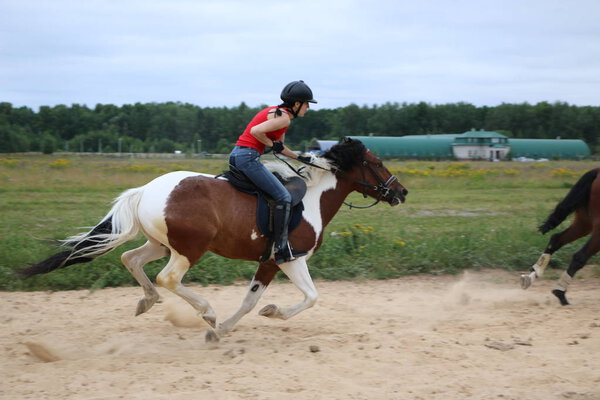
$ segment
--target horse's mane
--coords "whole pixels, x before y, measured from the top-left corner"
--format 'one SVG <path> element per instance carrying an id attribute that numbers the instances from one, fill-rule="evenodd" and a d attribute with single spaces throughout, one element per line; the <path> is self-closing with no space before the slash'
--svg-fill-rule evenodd
<path id="1" fill-rule="evenodd" d="M 348 138 L 344 138 L 343 142 L 335 145 L 321 156 L 310 154 L 312 159 L 311 163 L 317 166 L 317 167 L 307 165 L 302 167 L 300 171 L 308 186 L 311 186 L 318 182 L 324 172 L 330 171 L 332 169 L 338 169 L 344 171 L 348 171 L 361 162 L 364 153 L 366 149 L 363 143 L 358 140 Z M 270 171 L 278 174 L 284 178 L 299 176 L 290 167 L 283 163 L 271 161 L 264 164 Z"/>
<path id="2" fill-rule="evenodd" d="M 346 172 L 350 170 L 361 162 L 366 149 L 364 145 L 361 141 L 349 138 L 344 138 L 342 143 L 333 146 L 328 151 L 324 153 L 323 158 L 327 159 L 332 165 L 341 170 Z"/>

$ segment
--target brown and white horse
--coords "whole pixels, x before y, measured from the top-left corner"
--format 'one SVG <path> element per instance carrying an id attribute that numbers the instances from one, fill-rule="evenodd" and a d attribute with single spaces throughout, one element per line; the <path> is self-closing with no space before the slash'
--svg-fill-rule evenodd
<path id="1" fill-rule="evenodd" d="M 232 330 L 236 323 L 255 306 L 258 300 L 278 271 L 282 270 L 304 295 L 304 301 L 290 307 L 266 306 L 258 313 L 266 317 L 287 319 L 314 305 L 317 299 L 317 292 L 308 270 L 307 261 L 322 243 L 324 229 L 341 207 L 346 197 L 354 190 L 393 206 L 404 202 L 407 191 L 375 155 L 358 140 L 345 139 L 320 157 L 312 157 L 312 165 L 305 167 L 307 187 L 301 224 L 289 234 L 289 239 L 293 248 L 309 251 L 307 255 L 277 266 L 272 259 L 260 264 L 240 308 L 233 316 L 216 326 L 216 315 L 208 301 L 183 285 L 181 281 L 185 273 L 208 251 L 230 258 L 259 261 L 267 244 L 267 238 L 260 233 L 256 223 L 257 197 L 237 191 L 228 181 L 209 175 L 183 171 L 169 173 L 159 177 L 141 187 L 127 190 L 117 198 L 111 210 L 98 225 L 89 232 L 66 239 L 64 244 L 68 249 L 21 271 L 24 277 L 45 273 L 74 264 L 90 261 L 133 239 L 141 231 L 148 239 L 144 246 L 122 253 L 121 261 L 143 288 L 144 294 L 137 306 L 136 315 L 147 312 L 159 298 L 158 292 L 143 270 L 144 264 L 170 255 L 168 263 L 155 279 L 158 284 L 185 299 L 214 330 L 208 330 L 206 341 L 218 341 L 220 336 Z"/>
<path id="2" fill-rule="evenodd" d="M 561 200 L 547 219 L 539 228 L 540 232 L 544 234 L 559 226 L 570 214 L 575 213 L 575 217 L 572 223 L 567 229 L 552 235 L 544 251 L 536 263 L 532 266 L 529 274 L 521 275 L 521 287 L 526 290 L 535 280 L 543 275 L 545 269 L 548 265 L 553 254 L 564 246 L 591 233 L 590 237 L 581 249 L 574 254 L 568 269 L 564 271 L 552 292 L 559 300 L 562 306 L 570 304 L 566 297 L 566 291 L 577 271 L 585 266 L 586 262 L 600 250 L 600 167 L 584 173 L 571 189 L 563 200 Z"/>

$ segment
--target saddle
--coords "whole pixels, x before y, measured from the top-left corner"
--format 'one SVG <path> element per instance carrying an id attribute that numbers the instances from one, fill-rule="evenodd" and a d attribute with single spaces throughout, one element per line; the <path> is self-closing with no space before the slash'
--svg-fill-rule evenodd
<path id="1" fill-rule="evenodd" d="M 270 239 L 265 252 L 261 259 L 261 263 L 269 258 L 273 240 L 272 208 L 274 201 L 270 195 L 260 189 L 241 172 L 231 165 L 231 169 L 216 176 L 216 178 L 222 177 L 226 178 L 233 187 L 242 192 L 257 196 L 257 208 L 256 212 L 257 220 L 257 225 L 263 235 Z M 302 201 L 307 189 L 305 181 L 299 177 L 282 178 L 279 174 L 273 173 L 276 177 L 284 186 L 292 196 L 290 221 L 287 232 L 291 233 L 300 224 L 302 215 L 304 208 Z"/>

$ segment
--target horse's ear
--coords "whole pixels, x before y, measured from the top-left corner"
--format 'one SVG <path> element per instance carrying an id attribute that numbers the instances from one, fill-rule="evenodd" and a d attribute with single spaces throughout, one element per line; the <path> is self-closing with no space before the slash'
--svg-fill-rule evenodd
<path id="1" fill-rule="evenodd" d="M 353 140 L 348 137 L 343 137 L 340 139 L 344 142 L 342 143 L 348 143 L 352 141 L 350 140 Z"/>

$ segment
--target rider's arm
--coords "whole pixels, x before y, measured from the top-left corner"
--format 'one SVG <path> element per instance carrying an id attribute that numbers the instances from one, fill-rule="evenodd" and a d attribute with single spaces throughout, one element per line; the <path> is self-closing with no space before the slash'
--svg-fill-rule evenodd
<path id="1" fill-rule="evenodd" d="M 299 156 L 286 146 L 284 144 L 284 150 L 280 153 L 287 157 L 294 159 L 295 159 Z M 284 143 L 285 139 L 285 132 L 282 136 L 280 141 L 283 143 Z"/>
<path id="2" fill-rule="evenodd" d="M 273 143 L 271 139 L 268 138 L 266 134 L 289 126 L 291 121 L 288 115 L 285 112 L 284 114 L 276 118 L 269 119 L 251 128 L 250 133 L 259 141 L 268 147 L 272 147 Z"/>

